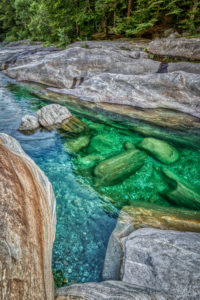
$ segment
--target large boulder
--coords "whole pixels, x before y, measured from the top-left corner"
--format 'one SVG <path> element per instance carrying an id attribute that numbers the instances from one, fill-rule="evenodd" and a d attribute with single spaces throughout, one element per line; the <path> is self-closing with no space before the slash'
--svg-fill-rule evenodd
<path id="1" fill-rule="evenodd" d="M 167 230 L 173 230 L 185 232 L 195 232 L 200 233 L 200 212 L 177 208 L 167 207 L 158 206 L 140 202 L 135 204 L 131 206 L 127 206 L 123 207 L 118 220 L 116 227 L 111 236 L 109 240 L 104 264 L 103 275 L 103 280 L 117 280 L 122 279 L 120 275 L 121 262 L 124 256 L 123 247 L 123 238 L 129 236 L 134 230 L 142 228 L 148 228 L 150 227 L 158 229 Z"/>
<path id="2" fill-rule="evenodd" d="M 200 277 L 200 259 L 199 255 L 200 241 L 200 233 L 170 231 L 147 228 L 143 228 L 133 232 L 127 237 L 123 238 L 123 247 L 124 255 L 121 267 L 121 277 L 123 281 L 132 284 L 138 285 L 149 288 L 153 288 L 168 293 L 173 296 L 173 299 L 198 299 L 199 295 Z"/>
<path id="3" fill-rule="evenodd" d="M 29 157 L 25 154 L 20 145 L 15 139 L 5 134 L 0 134 L 0 188 L 1 192 L 0 209 L 0 299 L 9 300 L 25 300 L 29 299 L 54 300 L 54 291 L 52 274 L 51 270 L 53 241 L 54 241 L 56 225 L 56 202 L 51 184 L 44 174 Z"/>
<path id="4" fill-rule="evenodd" d="M 66 107 L 63 106 L 58 104 L 50 104 L 48 105 L 43 107 L 35 113 L 39 116 L 38 117 L 39 123 L 44 127 L 46 128 L 54 126 L 58 126 L 60 127 L 63 121 L 70 118 L 71 116 L 71 114 Z"/>
<path id="5" fill-rule="evenodd" d="M 39 121 L 38 123 L 38 118 L 32 115 L 26 115 L 23 117 L 22 118 L 19 128 L 20 131 L 33 131 L 39 128 L 40 126 Z"/>
<path id="6" fill-rule="evenodd" d="M 104 281 L 106 282 L 96 283 L 74 284 L 68 287 L 64 287 L 57 290 L 55 294 L 55 300 L 98 300 L 96 299 L 103 300 L 161 300 L 168 300 L 172 299 L 169 294 L 166 294 L 155 289 L 144 288 L 140 286 L 129 284 L 125 282 L 115 281 Z"/>
<path id="7" fill-rule="evenodd" d="M 157 55 L 174 57 L 185 58 L 191 60 L 200 60 L 200 38 L 193 38 L 189 39 L 185 38 L 174 39 L 169 38 L 165 39 L 157 39 L 153 41 L 148 45 L 147 49 L 149 52 Z"/>

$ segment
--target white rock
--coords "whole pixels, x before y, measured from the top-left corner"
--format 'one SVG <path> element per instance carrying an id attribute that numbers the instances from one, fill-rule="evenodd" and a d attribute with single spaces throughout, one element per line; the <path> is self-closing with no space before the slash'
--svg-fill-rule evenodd
<path id="1" fill-rule="evenodd" d="M 30 131 L 38 129 L 40 126 L 40 125 L 38 121 L 37 117 L 36 117 L 32 115 L 26 115 L 22 118 L 19 128 L 20 131 Z"/>

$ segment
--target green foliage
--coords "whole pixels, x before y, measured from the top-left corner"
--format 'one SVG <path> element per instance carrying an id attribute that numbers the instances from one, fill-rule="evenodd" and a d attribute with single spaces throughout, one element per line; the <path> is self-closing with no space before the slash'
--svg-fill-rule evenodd
<path id="1" fill-rule="evenodd" d="M 180 32 L 187 32 L 192 36 L 199 34 L 200 20 L 200 0 L 101 0 L 7 0 L 0 0 L 0 39 L 9 41 L 23 39 L 41 40 L 47 43 L 55 42 L 60 46 L 65 46 L 72 41 L 77 40 L 86 40 L 92 37 L 92 35 L 99 32 L 103 32 L 106 38 L 111 34 L 117 34 L 129 36 L 142 36 L 151 35 L 160 30 L 171 28 Z"/>

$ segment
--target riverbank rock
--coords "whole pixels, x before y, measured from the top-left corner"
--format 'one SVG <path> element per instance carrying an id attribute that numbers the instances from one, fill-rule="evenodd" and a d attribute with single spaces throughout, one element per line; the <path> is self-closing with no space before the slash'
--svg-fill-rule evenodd
<path id="1" fill-rule="evenodd" d="M 164 207 L 141 202 L 139 203 L 135 203 L 130 206 L 125 206 L 122 210 L 118 219 L 117 224 L 109 240 L 104 264 L 103 275 L 103 280 L 117 280 L 121 279 L 120 272 L 121 262 L 123 258 L 124 254 L 123 250 L 122 239 L 127 236 L 135 230 L 142 228 L 146 228 L 150 227 L 158 229 L 171 230 L 186 232 L 195 232 L 200 233 L 200 212 L 184 209 L 169 207 Z"/>
<path id="2" fill-rule="evenodd" d="M 200 38 L 190 38 L 192 39 L 182 38 L 175 39 L 171 38 L 166 38 L 168 39 L 157 39 L 153 41 L 147 46 L 147 50 L 151 53 L 162 56 L 168 56 L 172 57 L 185 58 L 191 60 L 200 60 Z"/>
<path id="3" fill-rule="evenodd" d="M 164 175 L 165 180 L 168 185 L 168 188 L 163 191 L 163 197 L 167 196 L 168 199 L 173 203 L 181 207 L 187 207 L 191 209 L 195 209 L 199 210 L 200 208 L 200 186 L 198 187 L 195 186 L 190 183 L 177 175 L 168 169 L 163 167 L 162 172 Z"/>
<path id="4" fill-rule="evenodd" d="M 20 131 L 33 131 L 39 128 L 40 126 L 39 121 L 38 123 L 38 118 L 34 117 L 36 116 L 30 115 L 26 115 L 22 118 L 19 128 Z"/>
<path id="5" fill-rule="evenodd" d="M 99 185 L 112 185 L 120 182 L 126 178 L 133 174 L 142 167 L 146 158 L 146 154 L 144 152 L 133 149 L 134 150 L 129 150 L 105 160 L 99 163 L 94 170 L 94 173 L 97 178 L 96 180 L 96 184 Z"/>
<path id="6" fill-rule="evenodd" d="M 50 104 L 48 105 L 43 107 L 35 113 L 39 116 L 38 117 L 39 123 L 44 127 L 46 128 L 54 126 L 58 126 L 60 127 L 63 121 L 71 117 L 72 116 L 71 114 L 66 107 L 63 106 L 58 104 Z"/>
<path id="7" fill-rule="evenodd" d="M 165 142 L 164 141 L 149 137 L 150 138 L 144 138 L 140 144 L 137 146 L 141 149 L 147 151 L 151 155 L 163 163 L 168 164 L 169 164 L 173 163 L 177 161 L 179 157 L 179 154 L 177 150 L 172 146 Z"/>
<path id="8" fill-rule="evenodd" d="M 200 259 L 198 250 L 200 246 L 200 233 L 182 232 L 144 228 L 132 232 L 129 236 L 122 239 L 124 253 L 123 262 L 121 268 L 121 276 L 122 280 L 128 283 L 150 288 L 154 288 L 173 295 L 173 299 L 194 299 L 199 297 L 200 273 Z"/>
<path id="9" fill-rule="evenodd" d="M 44 174 L 29 157 L 25 154 L 20 145 L 15 139 L 5 134 L 0 134 L 0 187 L 1 193 L 0 208 L 0 228 L 1 226 L 0 239 L 0 298 L 8 300 L 26 300 L 28 299 L 53 300 L 54 296 L 53 279 L 51 270 L 52 250 L 56 227 L 56 202 L 51 184 Z"/>
<path id="10" fill-rule="evenodd" d="M 96 283 L 74 284 L 68 287 L 64 287 L 56 290 L 55 296 L 55 300 L 98 300 L 96 299 L 103 300 L 133 300 L 168 300 L 172 299 L 169 294 L 165 294 L 165 293 L 151 289 L 129 284 L 125 282 L 115 281 L 104 281 L 106 282 Z"/>

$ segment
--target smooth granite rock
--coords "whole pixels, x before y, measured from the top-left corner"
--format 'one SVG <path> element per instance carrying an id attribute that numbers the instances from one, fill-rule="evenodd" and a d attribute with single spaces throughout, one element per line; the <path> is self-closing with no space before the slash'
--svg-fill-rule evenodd
<path id="1" fill-rule="evenodd" d="M 51 184 L 44 174 L 29 157 L 25 154 L 20 145 L 15 139 L 5 134 L 0 134 L 0 195 L 1 193 L 0 205 L 0 299 L 11 300 L 25 300 L 29 299 L 46 300 L 54 300 L 54 287 L 51 268 L 52 260 L 52 249 L 55 236 L 56 224 L 56 202 Z"/>
<path id="2" fill-rule="evenodd" d="M 33 131 L 39 128 L 40 126 L 39 121 L 38 123 L 38 118 L 32 115 L 25 115 L 22 119 L 20 125 L 18 129 L 21 131 Z"/>
<path id="3" fill-rule="evenodd" d="M 173 295 L 173 299 L 198 299 L 199 295 L 200 277 L 200 257 L 199 253 L 200 243 L 200 233 L 170 231 L 147 228 L 143 229 L 139 229 L 133 232 L 127 237 L 123 238 L 123 253 L 124 251 L 123 261 L 121 267 L 121 275 L 122 281 L 132 284 L 134 284 L 149 288 L 153 288 Z"/>
<path id="4" fill-rule="evenodd" d="M 71 114 L 66 107 L 63 106 L 58 104 L 50 104 L 48 105 L 43 107 L 35 113 L 39 116 L 38 117 L 39 122 L 44 128 L 55 126 L 61 126 L 62 122 L 72 116 Z"/>
<path id="5" fill-rule="evenodd" d="M 148 138 L 144 138 L 140 144 L 137 146 L 141 149 L 145 151 L 163 163 L 167 164 L 171 164 L 175 162 L 179 159 L 179 154 L 177 150 L 172 146 L 165 142 L 164 141 L 149 137 Z"/>
<path id="6" fill-rule="evenodd" d="M 157 39 L 151 42 L 147 47 L 147 49 L 149 52 L 157 55 L 174 57 L 185 58 L 191 60 L 200 60 L 200 38 L 193 38 L 189 39 L 185 38 L 181 38 L 175 39 L 168 38 L 166 39 Z"/>
<path id="7" fill-rule="evenodd" d="M 154 289 L 144 288 L 140 286 L 135 285 L 131 285 L 125 282 L 115 281 L 104 281 L 106 282 L 96 283 L 74 284 L 70 286 L 57 289 L 55 295 L 55 300 L 98 300 L 96 299 L 103 300 L 168 300 L 173 299 L 170 297 L 170 293 L 165 294 L 165 293 L 158 291 Z"/>
<path id="8" fill-rule="evenodd" d="M 103 280 L 117 280 L 121 279 L 120 272 L 121 263 L 124 255 L 122 241 L 123 238 L 129 236 L 130 233 L 137 229 L 150 227 L 158 229 L 173 230 L 185 232 L 196 232 L 200 233 L 200 212 L 191 210 L 169 207 L 171 208 L 156 205 L 152 205 L 147 203 L 143 203 L 134 203 L 130 206 L 125 206 L 122 210 L 118 219 L 117 224 L 113 232 L 110 237 L 105 258 L 103 272 Z"/>

